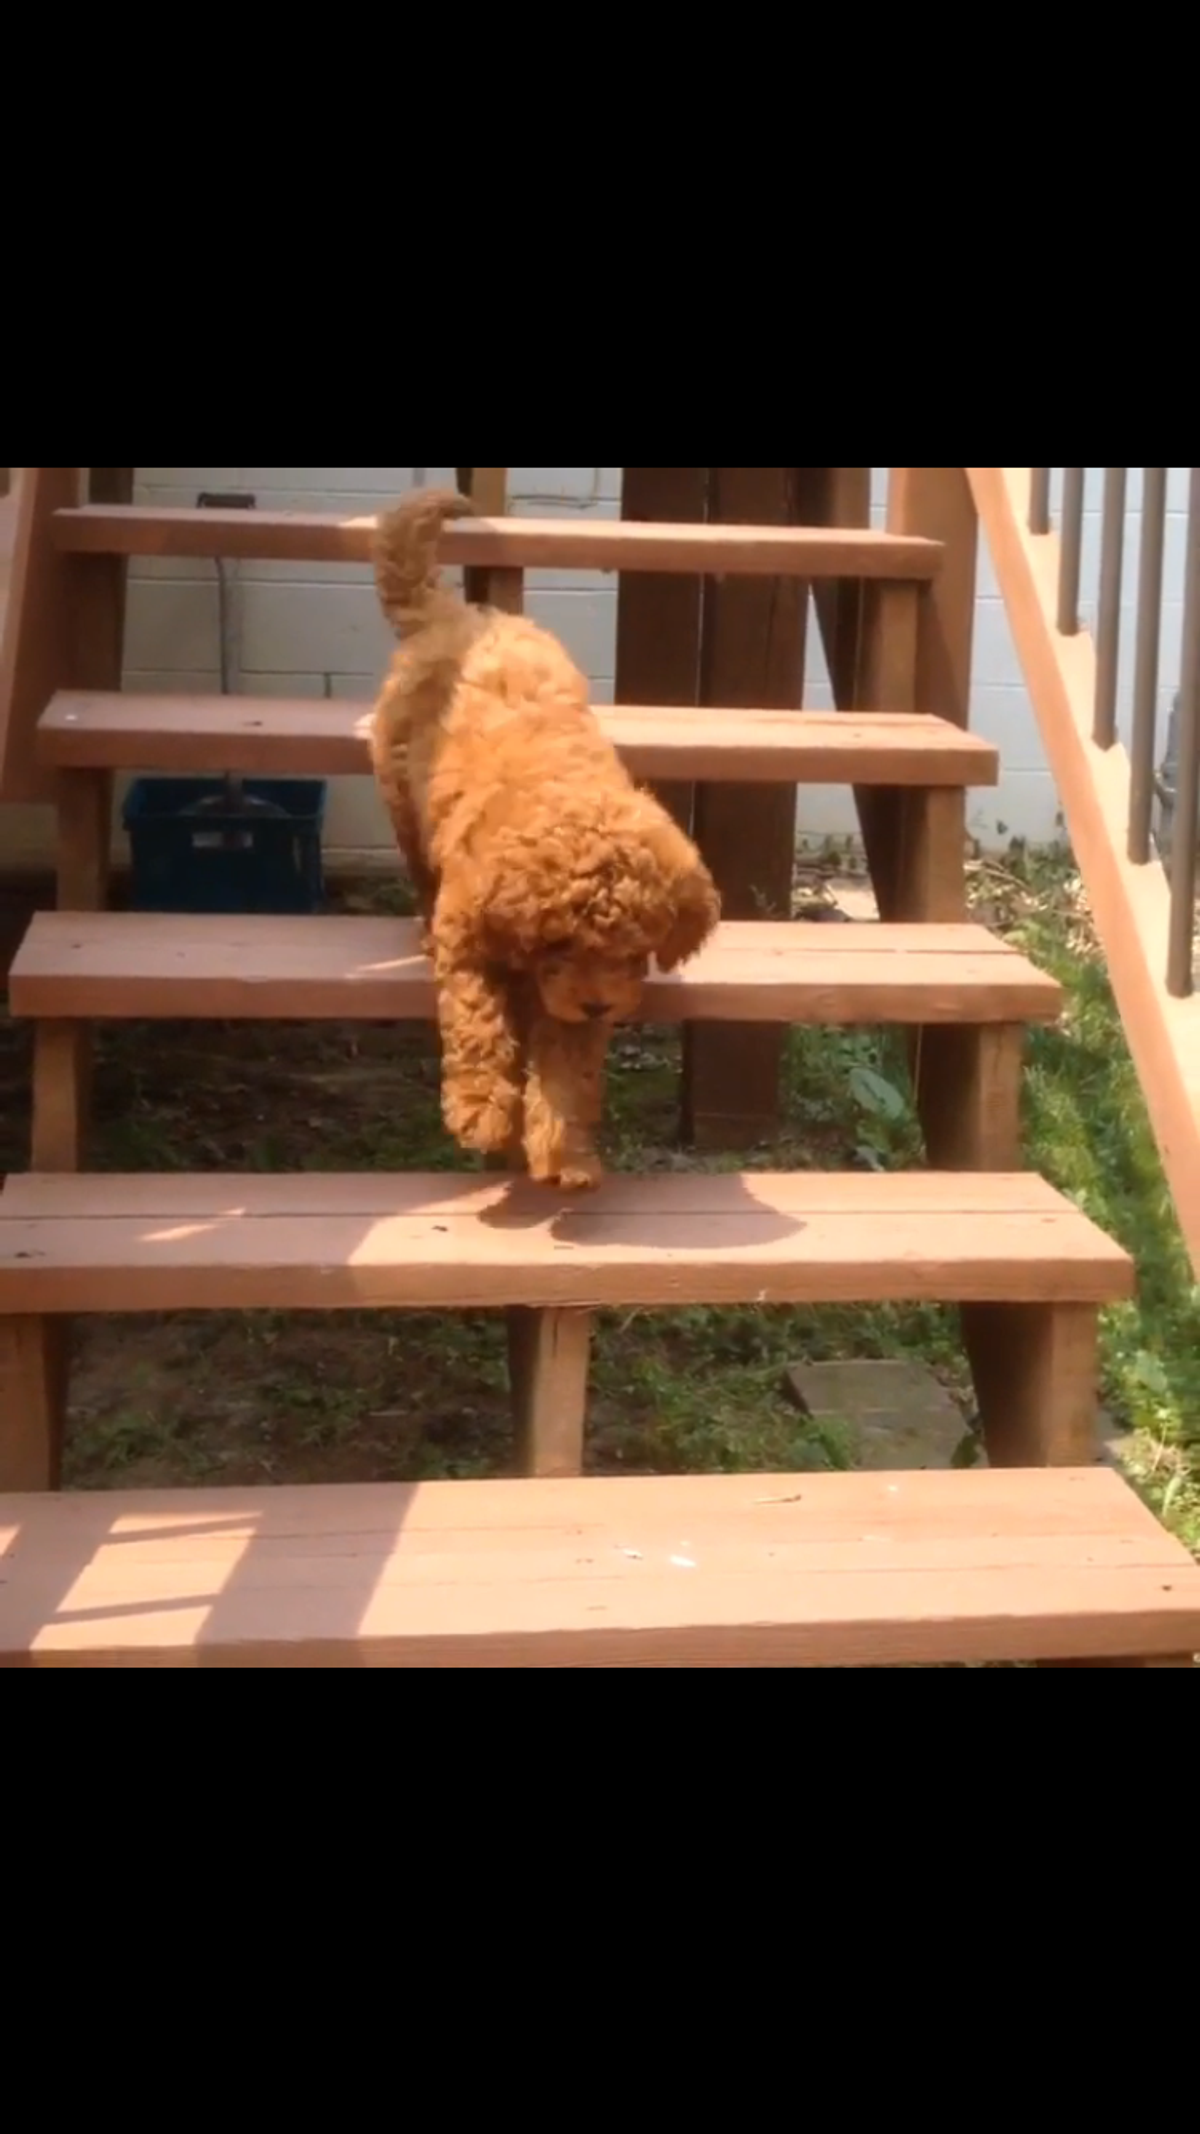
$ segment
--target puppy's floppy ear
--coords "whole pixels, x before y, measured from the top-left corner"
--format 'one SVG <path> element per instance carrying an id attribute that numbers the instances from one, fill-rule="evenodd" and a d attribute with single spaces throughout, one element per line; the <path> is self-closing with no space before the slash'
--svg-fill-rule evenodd
<path id="1" fill-rule="evenodd" d="M 671 883 L 670 898 L 670 916 L 667 931 L 655 950 L 658 967 L 667 974 L 696 953 L 719 924 L 721 913 L 720 899 L 711 875 L 690 841 L 680 836 L 681 864 Z"/>

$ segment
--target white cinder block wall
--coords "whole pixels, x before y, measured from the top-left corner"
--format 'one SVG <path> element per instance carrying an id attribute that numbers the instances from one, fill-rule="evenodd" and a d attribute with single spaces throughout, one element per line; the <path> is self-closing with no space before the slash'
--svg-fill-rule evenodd
<path id="1" fill-rule="evenodd" d="M 378 611 L 369 569 L 249 563 L 238 570 L 238 687 L 248 693 L 371 699 L 395 642 Z M 139 690 L 215 690 L 219 685 L 218 603 L 214 568 L 205 564 L 148 562 L 131 573 L 126 659 L 126 686 Z M 455 482 L 454 468 L 422 468 L 262 468 L 138 469 L 137 500 L 161 505 L 194 504 L 202 490 L 250 491 L 261 509 L 372 512 L 414 485 Z M 561 635 L 592 680 L 598 701 L 612 700 L 615 657 L 615 589 L 604 579 L 537 571 L 527 577 L 529 612 Z M 619 515 L 620 469 L 512 469 L 512 509 L 548 516 Z M 369 779 L 334 780 L 330 795 L 325 844 L 332 863 L 373 859 L 394 866 L 395 842 Z"/>
<path id="2" fill-rule="evenodd" d="M 252 563 L 241 568 L 238 583 L 239 688 L 251 694 L 371 697 L 391 648 L 366 570 Z M 1057 831 L 1058 803 L 987 554 L 981 568 L 972 725 L 1002 749 L 1002 785 L 971 798 L 971 828 L 984 845 L 1005 844 L 1012 836 L 1047 842 Z M 216 575 L 209 564 L 148 561 L 131 572 L 126 686 L 140 690 L 215 690 L 220 682 Z M 262 508 L 371 511 L 416 483 L 454 480 L 451 468 L 236 468 L 138 469 L 138 501 L 192 505 L 205 489 L 249 490 Z M 540 571 L 529 575 L 529 610 L 561 636 L 591 678 L 597 702 L 612 700 L 615 657 L 615 582 Z M 512 508 L 539 515 L 619 515 L 620 470 L 615 468 L 519 468 L 512 470 Z M 394 849 L 370 782 L 344 779 L 331 792 L 327 842 L 331 858 L 391 859 Z M 1167 614 L 1161 691 L 1168 702 L 1177 683 L 1186 469 L 1172 470 L 1167 553 Z M 849 834 L 855 825 L 849 792 L 807 791 L 802 797 L 800 830 L 805 838 Z M 1084 598 L 1093 598 L 1097 577 L 1102 470 L 1089 470 Z M 816 628 L 811 629 L 806 702 L 814 708 L 831 702 Z M 51 828 L 44 818 L 31 827 L 28 819 L 5 836 L 52 852 Z M 1136 589 L 1136 539 L 1130 540 L 1124 598 L 1131 609 Z M 875 515 L 882 522 L 887 470 L 875 470 Z M 1139 507 L 1140 472 L 1132 471 L 1130 519 Z M 1132 630 L 1126 629 L 1122 648 L 1126 676 L 1132 664 Z"/>

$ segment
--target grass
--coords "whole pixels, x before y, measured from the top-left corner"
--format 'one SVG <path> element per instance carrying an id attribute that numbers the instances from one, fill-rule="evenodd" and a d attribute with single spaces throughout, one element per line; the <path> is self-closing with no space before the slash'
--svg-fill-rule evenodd
<path id="1" fill-rule="evenodd" d="M 503 1321 L 487 1315 L 393 1314 L 334 1315 L 228 1314 L 91 1322 L 79 1331 L 67 1480 L 88 1487 L 472 1476 L 502 1470 L 510 1449 Z M 1078 880 L 1066 858 L 1014 856 L 976 869 L 972 889 L 981 915 L 1064 982 L 1069 1005 L 1061 1029 L 1032 1033 L 1025 1094 L 1028 1159 L 1130 1250 L 1140 1266 L 1139 1299 L 1103 1319 L 1103 1393 L 1128 1473 L 1172 1528 L 1200 1553 L 1200 1311 Z M 104 1030 L 96 1079 L 100 1169 L 424 1169 L 462 1166 L 440 1127 L 436 1057 L 426 1032 L 362 1026 L 147 1026 Z M 786 1367 L 805 1360 L 874 1356 L 924 1360 L 961 1403 L 967 1434 L 972 1406 L 953 1313 L 935 1309 L 743 1309 L 601 1314 L 596 1336 L 588 1457 L 596 1473 L 808 1469 L 846 1464 L 845 1437 L 806 1419 L 782 1390 Z M 799 1029 L 787 1039 L 781 1135 L 748 1159 L 758 1168 L 899 1167 L 920 1161 L 920 1144 L 897 1046 L 879 1033 Z M 621 1036 L 612 1073 L 607 1152 L 615 1167 L 646 1171 L 699 1165 L 676 1141 L 678 1037 L 641 1029 Z M 0 1021 L 0 1169 L 27 1160 L 26 1033 Z M 376 894 L 346 900 L 351 908 L 381 908 Z"/>
<path id="2" fill-rule="evenodd" d="M 1018 856 L 1007 870 L 994 870 L 981 912 L 1065 987 L 1066 1011 L 1058 1027 L 1032 1033 L 1025 1095 L 1027 1147 L 1032 1164 L 1130 1252 L 1139 1272 L 1137 1301 L 1108 1310 L 1102 1320 L 1103 1397 L 1121 1439 L 1122 1466 L 1167 1524 L 1200 1556 L 1200 1291 L 1192 1274 L 1079 878 L 1067 857 L 1035 860 Z"/>

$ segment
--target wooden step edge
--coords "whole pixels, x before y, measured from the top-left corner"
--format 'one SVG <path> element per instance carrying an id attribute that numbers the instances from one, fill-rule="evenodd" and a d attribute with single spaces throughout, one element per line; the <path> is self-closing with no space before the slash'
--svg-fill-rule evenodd
<path id="1" fill-rule="evenodd" d="M 1117 1477 L 1091 1468 L 1006 1473 L 616 1478 L 0 1496 L 0 1549 L 6 1573 L 0 1666 L 835 1666 L 1154 1659 L 1200 1647 L 1200 1571 Z"/>
<path id="2" fill-rule="evenodd" d="M 517 1179 L 463 1174 L 13 1177 L 0 1196 L 0 1314 L 42 1315 L 194 1309 L 484 1309 L 516 1306 L 587 1311 L 609 1307 L 914 1303 L 1025 1305 L 1052 1312 L 1124 1302 L 1135 1292 L 1135 1268 L 1129 1255 L 1075 1207 L 1034 1176 L 977 1174 L 751 1174 L 613 1175 L 592 1195 L 572 1197 Z"/>
<path id="3" fill-rule="evenodd" d="M 12 966 L 9 981 L 10 1013 L 25 1020 L 431 1020 L 436 1009 L 432 977 L 416 921 L 355 915 L 290 919 L 179 916 L 127 913 L 35 915 Z M 669 977 L 651 973 L 638 1021 L 740 1021 L 830 1024 L 973 1025 L 1056 1022 L 1062 1009 L 1060 984 L 979 926 L 868 925 L 852 927 L 800 922 L 727 922 L 693 961 Z"/>
<path id="4" fill-rule="evenodd" d="M 929 582 L 940 568 L 942 549 L 935 541 L 874 531 L 513 518 L 458 522 L 446 527 L 439 554 L 447 566 L 714 575 L 756 575 Z M 53 514 L 55 546 L 67 554 L 353 564 L 369 563 L 375 517 L 90 505 Z"/>
<path id="5" fill-rule="evenodd" d="M 1001 758 L 995 745 L 931 716 L 877 713 L 796 712 L 597 706 L 597 717 L 633 775 L 647 780 L 675 776 L 714 782 L 727 777 L 742 783 L 862 784 L 912 787 L 997 785 Z M 362 701 L 63 693 L 53 699 L 38 727 L 37 750 L 42 765 L 59 770 L 169 771 L 181 775 L 234 771 L 244 774 L 369 775 L 370 706 Z"/>

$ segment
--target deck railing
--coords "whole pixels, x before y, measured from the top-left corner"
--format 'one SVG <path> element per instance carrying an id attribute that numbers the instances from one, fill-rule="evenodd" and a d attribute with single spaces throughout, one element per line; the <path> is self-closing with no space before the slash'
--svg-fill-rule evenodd
<path id="1" fill-rule="evenodd" d="M 1197 894 L 1200 883 L 1200 469 L 966 469 L 991 553 L 1077 862 L 1087 890 L 1125 1029 L 1194 1264 L 1200 1272 L 1200 994 L 1197 990 Z"/>
<path id="2" fill-rule="evenodd" d="M 1168 939 L 1164 945 L 1166 985 L 1173 998 L 1187 998 L 1196 988 L 1196 911 L 1200 850 L 1200 469 L 1177 470 L 1188 479 L 1183 542 L 1183 597 L 1177 635 L 1165 625 L 1164 582 L 1169 469 L 1131 470 L 1141 474 L 1140 506 L 1129 510 L 1130 469 L 1103 469 L 1102 531 L 1096 625 L 1097 664 L 1092 736 L 1096 748 L 1108 750 L 1118 744 L 1124 583 L 1137 555 L 1133 674 L 1129 705 L 1130 788 L 1126 843 L 1128 858 L 1137 867 L 1166 863 L 1171 887 Z M 1065 637 L 1078 633 L 1081 619 L 1081 569 L 1088 469 L 1064 469 L 1062 489 L 1058 628 Z M 1038 536 L 1051 532 L 1052 469 L 1033 469 L 1029 529 Z M 1164 723 L 1160 685 L 1164 677 L 1178 679 L 1175 714 Z M 1160 805 L 1160 849 L 1155 850 L 1155 799 Z"/>

